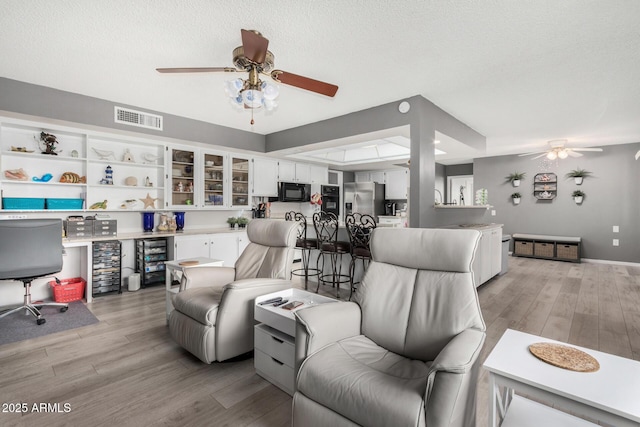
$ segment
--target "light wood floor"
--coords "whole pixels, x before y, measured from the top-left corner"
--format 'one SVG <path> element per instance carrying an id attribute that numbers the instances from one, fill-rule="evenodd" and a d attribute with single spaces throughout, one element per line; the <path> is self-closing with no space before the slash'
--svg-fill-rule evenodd
<path id="1" fill-rule="evenodd" d="M 168 335 L 164 313 L 164 287 L 156 287 L 135 292 L 98 298 L 89 307 L 99 320 L 98 324 L 27 341 L 0 346 L 0 404 L 27 402 L 30 413 L 20 415 L 0 412 L 0 426 L 64 425 L 105 426 L 163 426 L 289 426 L 292 398 L 255 374 L 252 357 L 248 356 L 224 363 L 205 365 L 175 345 Z M 640 361 L 640 268 L 597 264 L 578 264 L 510 257 L 510 272 L 488 282 L 478 290 L 487 330 L 487 340 L 482 356 L 483 361 L 504 331 L 511 328 L 635 359 Z M 478 385 L 478 426 L 487 426 L 487 379 L 483 372 Z M 70 405 L 69 413 L 31 413 L 33 403 L 59 404 L 62 412 L 66 403 Z M 320 291 L 331 296 L 335 293 L 329 288 Z"/>

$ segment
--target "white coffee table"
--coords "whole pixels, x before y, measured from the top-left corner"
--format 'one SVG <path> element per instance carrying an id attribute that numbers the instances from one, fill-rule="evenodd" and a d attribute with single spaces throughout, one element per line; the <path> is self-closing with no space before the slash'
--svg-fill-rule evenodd
<path id="1" fill-rule="evenodd" d="M 289 394 L 293 395 L 295 388 L 295 378 L 296 374 L 295 365 L 295 337 L 296 323 L 294 312 L 312 306 L 327 303 L 336 303 L 338 300 L 295 288 L 285 290 L 257 297 L 255 301 L 254 316 L 256 321 L 261 322 L 254 327 L 254 362 L 256 371 L 259 375 Z M 272 299 L 278 297 L 291 301 L 302 301 L 303 305 L 293 310 L 287 310 L 269 305 L 260 305 L 260 302 Z"/>
<path id="2" fill-rule="evenodd" d="M 201 257 L 192 258 L 168 261 L 165 262 L 166 274 L 165 282 L 166 290 L 166 310 L 167 324 L 168 324 L 170 312 L 173 311 L 172 296 L 179 292 L 179 286 L 172 286 L 173 278 L 174 275 L 180 275 L 186 269 L 200 267 L 223 266 L 224 262 L 220 260 Z M 189 265 L 179 265 L 185 262 L 197 262 L 197 264 Z"/>
<path id="3" fill-rule="evenodd" d="M 490 395 L 489 426 L 494 427 L 503 418 L 502 426 L 591 426 L 595 425 L 547 406 L 538 404 L 513 393 L 523 394 L 557 408 L 617 427 L 640 426 L 640 362 L 512 330 L 507 330 L 484 363 L 484 368 L 489 371 L 489 391 Z M 599 361 L 600 368 L 597 372 L 581 373 L 556 367 L 539 360 L 529 352 L 528 345 L 538 342 L 558 343 L 571 346 L 586 352 Z"/>

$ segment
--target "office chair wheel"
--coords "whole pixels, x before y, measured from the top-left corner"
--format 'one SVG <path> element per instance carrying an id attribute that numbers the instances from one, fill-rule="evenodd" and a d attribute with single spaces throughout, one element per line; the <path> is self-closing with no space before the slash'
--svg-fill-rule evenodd
<path id="1" fill-rule="evenodd" d="M 66 312 L 68 309 L 68 307 L 61 307 L 60 310 L 60 312 Z"/>
<path id="2" fill-rule="evenodd" d="M 37 318 L 37 323 L 38 325 L 42 325 L 42 324 L 46 323 L 46 319 L 42 318 L 38 319 Z"/>

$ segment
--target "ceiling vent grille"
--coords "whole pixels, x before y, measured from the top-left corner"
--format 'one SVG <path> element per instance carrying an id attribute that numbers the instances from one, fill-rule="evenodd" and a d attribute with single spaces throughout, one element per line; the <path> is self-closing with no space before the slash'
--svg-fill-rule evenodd
<path id="1" fill-rule="evenodd" d="M 163 129 L 163 117 L 161 116 L 115 106 L 115 122 L 118 123 L 162 131 Z"/>

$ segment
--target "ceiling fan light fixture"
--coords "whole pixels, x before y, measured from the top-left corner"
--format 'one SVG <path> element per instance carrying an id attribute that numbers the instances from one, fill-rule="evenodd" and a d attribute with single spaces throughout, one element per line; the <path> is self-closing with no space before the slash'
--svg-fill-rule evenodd
<path id="1" fill-rule="evenodd" d="M 272 101 L 276 99 L 279 95 L 279 90 L 278 86 L 275 85 L 267 82 L 262 82 L 261 87 L 264 97 L 265 100 L 269 100 Z"/>
<path id="2" fill-rule="evenodd" d="M 250 89 L 242 91 L 242 98 L 245 106 L 252 109 L 257 108 L 261 108 L 263 99 L 263 94 L 260 90 L 254 89 Z"/>
<path id="3" fill-rule="evenodd" d="M 556 152 L 555 151 L 551 151 L 547 153 L 546 157 L 550 160 L 555 160 L 558 156 Z"/>
<path id="4" fill-rule="evenodd" d="M 559 159 L 566 159 L 568 156 L 568 152 L 564 149 L 563 149 L 559 151 L 557 155 Z"/>

